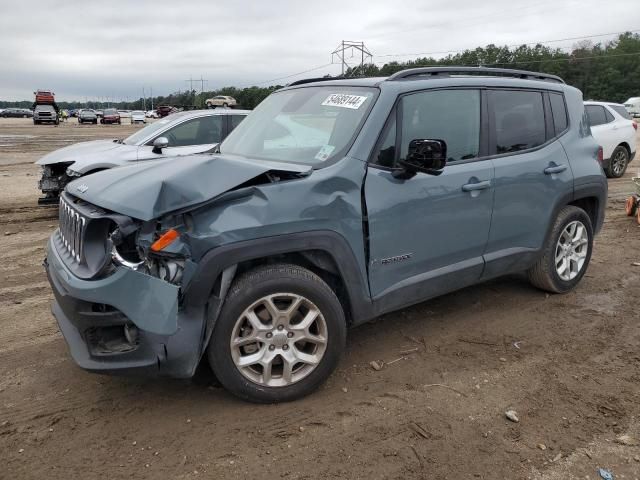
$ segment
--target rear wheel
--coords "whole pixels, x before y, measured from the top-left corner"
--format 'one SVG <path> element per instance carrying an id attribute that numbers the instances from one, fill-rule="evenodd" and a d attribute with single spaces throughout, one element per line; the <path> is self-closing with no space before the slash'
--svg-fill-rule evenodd
<path id="1" fill-rule="evenodd" d="M 294 400 L 310 393 L 322 384 L 337 365 L 346 342 L 346 321 L 340 302 L 329 286 L 319 277 L 310 271 L 296 265 L 283 264 L 260 267 L 244 274 L 234 282 L 225 300 L 224 305 L 215 325 L 208 350 L 209 361 L 216 376 L 229 391 L 246 400 L 262 403 L 271 403 Z"/>
<path id="2" fill-rule="evenodd" d="M 535 286 L 543 290 L 555 293 L 564 293 L 574 288 L 578 283 L 586 271 L 591 257 L 593 240 L 593 230 L 590 218 L 585 211 L 575 206 L 566 206 L 558 214 L 544 248 L 542 256 L 528 272 L 529 281 Z"/>
<path id="3" fill-rule="evenodd" d="M 629 153 L 625 147 L 620 145 L 614 150 L 610 160 L 609 165 L 606 170 L 607 176 L 611 178 L 619 178 L 623 176 L 626 170 L 629 160 Z"/>

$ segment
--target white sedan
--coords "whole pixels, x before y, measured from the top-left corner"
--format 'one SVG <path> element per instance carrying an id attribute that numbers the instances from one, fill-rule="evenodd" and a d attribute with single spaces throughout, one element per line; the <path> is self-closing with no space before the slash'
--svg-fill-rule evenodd
<path id="1" fill-rule="evenodd" d="M 146 123 L 146 119 L 145 112 L 140 110 L 136 110 L 131 112 L 131 123 L 134 124 L 138 122 L 142 123 Z"/>
<path id="2" fill-rule="evenodd" d="M 592 134 L 603 150 L 603 167 L 608 178 L 619 178 L 624 174 L 628 165 L 634 158 L 636 151 L 636 139 L 637 123 L 632 120 L 624 105 L 605 102 L 590 102 L 585 102 L 585 109 L 590 123 Z"/>

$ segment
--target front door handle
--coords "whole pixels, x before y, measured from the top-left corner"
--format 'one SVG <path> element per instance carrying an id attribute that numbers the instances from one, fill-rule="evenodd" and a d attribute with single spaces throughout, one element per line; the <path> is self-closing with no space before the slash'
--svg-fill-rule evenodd
<path id="1" fill-rule="evenodd" d="M 550 175 L 548 174 L 553 174 L 560 173 L 566 170 L 567 169 L 567 165 L 562 164 L 560 165 L 556 165 L 550 166 L 544 169 L 544 173 Z"/>
<path id="2" fill-rule="evenodd" d="M 462 186 L 462 190 L 466 192 L 476 191 L 479 190 L 483 190 L 491 187 L 491 181 L 489 180 L 484 180 L 486 181 L 481 181 L 479 182 L 466 184 Z"/>

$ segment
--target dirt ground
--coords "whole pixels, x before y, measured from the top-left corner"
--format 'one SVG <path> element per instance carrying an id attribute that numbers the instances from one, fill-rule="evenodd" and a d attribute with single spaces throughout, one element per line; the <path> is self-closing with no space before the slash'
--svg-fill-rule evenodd
<path id="1" fill-rule="evenodd" d="M 522 276 L 514 276 L 475 286 L 382 318 L 351 331 L 347 351 L 337 371 L 319 391 L 306 399 L 288 404 L 261 406 L 244 403 L 230 396 L 204 372 L 193 381 L 134 379 L 99 376 L 84 372 L 74 365 L 50 310 L 51 293 L 42 266 L 46 239 L 57 225 L 55 208 L 36 207 L 38 168 L 31 163 L 45 153 L 70 143 L 97 138 L 123 137 L 140 127 L 63 125 L 34 127 L 29 120 L 0 119 L 0 237 L 2 241 L 0 272 L 0 479 L 197 479 L 201 478 L 496 479 L 596 479 L 598 467 L 607 468 L 619 479 L 640 478 L 640 447 L 615 443 L 623 433 L 640 439 L 640 336 L 638 303 L 640 294 L 640 240 L 640 228 L 623 213 L 623 198 L 632 191 L 631 177 L 640 166 L 637 159 L 623 179 L 611 181 L 605 227 L 596 242 L 590 269 L 577 290 L 565 295 L 549 296 L 529 286 Z M 519 424 L 505 419 L 507 409 L 517 410 Z M 375 372 L 368 363 L 374 360 L 386 362 L 383 369 Z"/>

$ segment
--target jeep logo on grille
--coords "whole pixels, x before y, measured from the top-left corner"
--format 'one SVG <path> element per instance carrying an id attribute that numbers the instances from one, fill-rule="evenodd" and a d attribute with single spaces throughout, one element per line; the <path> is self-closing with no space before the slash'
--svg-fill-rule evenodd
<path id="1" fill-rule="evenodd" d="M 80 193 L 84 193 L 88 190 L 88 186 L 85 184 L 81 184 L 76 188 Z"/>

